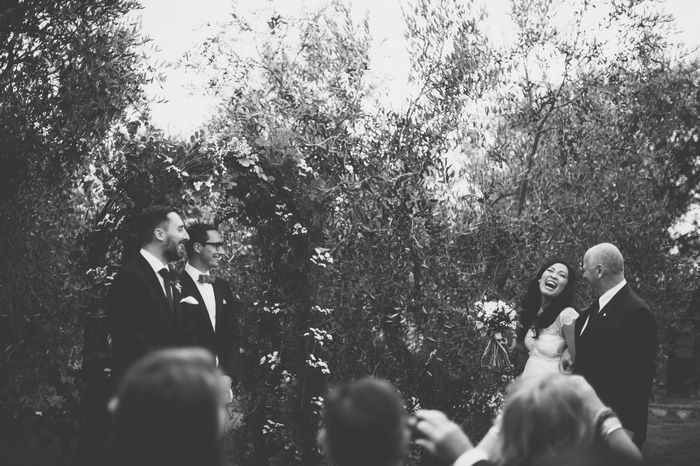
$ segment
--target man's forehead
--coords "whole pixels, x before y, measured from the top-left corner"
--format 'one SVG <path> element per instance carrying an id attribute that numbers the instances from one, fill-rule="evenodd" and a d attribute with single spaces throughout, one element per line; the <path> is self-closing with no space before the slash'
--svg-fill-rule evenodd
<path id="1" fill-rule="evenodd" d="M 217 230 L 208 230 L 207 232 L 208 236 L 208 240 L 215 242 L 219 242 L 222 238 L 220 234 Z"/>
<path id="2" fill-rule="evenodd" d="M 170 212 L 169 214 L 168 212 L 167 218 L 169 219 L 170 223 L 174 223 L 175 226 L 178 227 L 184 223 L 178 214 L 174 212 Z"/>

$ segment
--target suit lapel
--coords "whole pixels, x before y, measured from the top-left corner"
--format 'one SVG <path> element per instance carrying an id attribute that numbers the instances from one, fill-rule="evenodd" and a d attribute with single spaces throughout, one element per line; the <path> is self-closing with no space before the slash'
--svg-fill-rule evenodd
<path id="1" fill-rule="evenodd" d="M 603 308 L 599 310 L 595 317 L 589 323 L 589 327 L 583 332 L 593 331 L 599 327 L 607 321 L 609 317 L 609 313 L 618 307 L 620 301 L 628 294 L 630 290 L 629 286 L 626 285 L 618 291 L 613 297 Z"/>
<path id="2" fill-rule="evenodd" d="M 575 341 L 583 337 L 582 333 L 582 329 L 590 314 L 592 309 L 593 305 L 592 305 L 587 308 L 583 310 L 575 322 Z M 588 331 L 588 327 L 587 325 L 586 331 Z M 590 321 L 589 324 L 590 326 Z"/>
<path id="3" fill-rule="evenodd" d="M 208 312 L 204 299 L 200 292 L 198 287 L 192 278 L 188 273 L 183 271 L 182 275 L 183 279 L 188 282 L 188 292 L 196 299 L 198 303 L 196 307 L 201 316 L 208 324 L 208 329 L 209 327 L 213 333 L 214 330 L 211 324 L 211 319 Z"/>
<path id="4" fill-rule="evenodd" d="M 140 267 L 143 275 L 155 294 L 159 297 L 162 309 L 165 313 L 170 321 L 175 325 L 174 317 L 172 312 L 170 312 L 170 305 L 164 291 L 156 274 L 156 273 L 146 259 L 138 252 L 137 259 L 137 263 Z M 176 290 L 173 288 L 173 305 L 176 306 Z M 169 286 L 166 282 L 165 286 Z"/>

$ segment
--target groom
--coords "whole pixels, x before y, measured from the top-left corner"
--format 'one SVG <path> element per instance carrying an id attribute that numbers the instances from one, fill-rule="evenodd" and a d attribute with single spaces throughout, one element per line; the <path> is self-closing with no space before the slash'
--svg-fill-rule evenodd
<path id="1" fill-rule="evenodd" d="M 129 366 L 142 356 L 156 349 L 187 346 L 194 344 L 194 335 L 191 323 L 180 308 L 178 289 L 172 282 L 172 275 L 167 263 L 181 259 L 181 245 L 189 238 L 183 222 L 179 215 L 168 207 L 156 206 L 143 211 L 135 220 L 135 233 L 140 243 L 141 248 L 135 259 L 118 272 L 106 298 L 107 316 L 109 321 L 113 355 L 112 379 L 116 388 L 118 382 Z"/>
<path id="2" fill-rule="evenodd" d="M 654 361 L 658 344 L 656 323 L 648 305 L 630 289 L 624 277 L 624 260 L 618 248 L 608 242 L 591 247 L 585 254 L 583 260 L 583 278 L 589 283 L 598 299 L 578 317 L 575 327 L 575 356 L 574 373 L 584 376 L 600 397 L 619 417 L 624 427 L 629 431 L 635 444 L 641 450 L 646 439 L 647 429 L 648 404 L 655 368 Z M 562 357 L 560 368 L 566 371 L 572 363 L 568 350 Z"/>

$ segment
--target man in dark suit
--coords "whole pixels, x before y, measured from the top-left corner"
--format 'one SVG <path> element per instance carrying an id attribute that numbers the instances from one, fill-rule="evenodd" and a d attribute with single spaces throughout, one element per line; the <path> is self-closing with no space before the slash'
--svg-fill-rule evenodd
<path id="1" fill-rule="evenodd" d="M 120 270 L 114 279 L 106 299 L 113 355 L 112 379 L 116 385 L 130 365 L 142 356 L 156 349 L 194 345 L 194 335 L 191 323 L 180 308 L 178 288 L 172 283 L 168 263 L 179 259 L 182 254 L 181 246 L 189 237 L 180 216 L 170 208 L 157 206 L 148 209 L 135 219 L 135 233 L 140 243 L 141 248 L 135 259 Z"/>
<path id="2" fill-rule="evenodd" d="M 589 249 L 583 259 L 583 277 L 591 286 L 598 299 L 577 318 L 575 329 L 575 347 L 573 371 L 585 377 L 603 401 L 617 413 L 624 427 L 640 450 L 645 442 L 647 433 L 648 403 L 655 371 L 655 357 L 658 345 L 657 328 L 654 318 L 647 304 L 630 289 L 624 277 L 624 260 L 618 248 L 608 243 L 601 243 Z M 571 357 L 567 352 L 562 357 L 561 368 L 566 371 L 572 363 Z"/>
<path id="3" fill-rule="evenodd" d="M 213 225 L 196 223 L 187 228 L 189 239 L 185 244 L 188 260 L 185 269 L 181 275 L 182 291 L 181 305 L 192 321 L 195 332 L 196 345 L 206 348 L 214 354 L 218 365 L 222 370 L 229 385 L 238 381 L 239 371 L 239 355 L 240 341 L 237 317 L 238 301 L 233 295 L 229 284 L 224 280 L 211 274 L 210 271 L 218 267 L 224 250 L 223 238 Z"/>

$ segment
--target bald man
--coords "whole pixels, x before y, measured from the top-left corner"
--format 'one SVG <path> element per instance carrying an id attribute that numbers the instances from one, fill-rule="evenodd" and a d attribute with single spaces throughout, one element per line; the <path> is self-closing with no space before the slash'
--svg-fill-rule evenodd
<path id="1" fill-rule="evenodd" d="M 573 364 L 573 372 L 584 376 L 596 391 L 601 400 L 615 411 L 624 426 L 630 433 L 635 444 L 641 449 L 646 439 L 647 429 L 648 403 L 655 369 L 654 361 L 658 344 L 656 323 L 648 305 L 630 289 L 624 277 L 624 260 L 618 248 L 608 242 L 591 247 L 584 255 L 582 269 L 584 279 L 589 283 L 598 299 L 578 317 L 575 327 L 575 360 Z M 563 370 L 571 369 L 571 357 L 567 352 L 562 358 L 560 366 Z"/>

